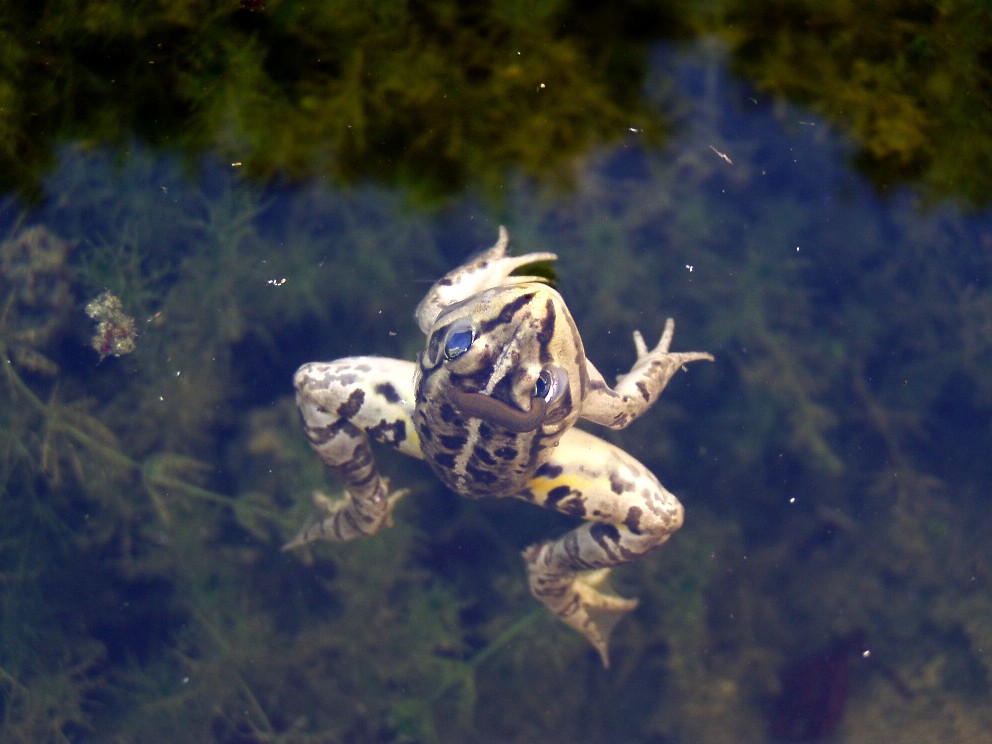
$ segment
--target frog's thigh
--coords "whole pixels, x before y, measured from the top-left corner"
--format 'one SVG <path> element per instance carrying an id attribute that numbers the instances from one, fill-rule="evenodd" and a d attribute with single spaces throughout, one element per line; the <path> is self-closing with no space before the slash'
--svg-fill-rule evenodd
<path id="1" fill-rule="evenodd" d="M 365 435 L 378 442 L 395 448 L 405 454 L 423 459 L 423 455 L 412 419 L 415 396 L 413 386 L 415 363 L 383 357 L 366 356 L 345 358 L 330 362 L 315 362 L 302 365 L 294 376 L 297 404 L 303 418 L 307 436 L 311 444 L 327 464 L 335 468 L 355 459 L 355 445 L 360 442 L 367 442 Z"/>
<path id="2" fill-rule="evenodd" d="M 665 542 L 683 523 L 683 507 L 675 496 L 665 489 L 646 467 L 622 450 L 584 431 L 572 428 L 563 437 L 549 462 L 539 468 L 521 497 L 540 505 L 584 518 L 590 522 L 577 528 L 546 548 L 544 558 L 548 567 L 566 571 L 577 571 L 606 567 L 631 561 Z"/>
<path id="3" fill-rule="evenodd" d="M 353 357 L 330 362 L 309 363 L 299 368 L 294 377 L 298 404 L 309 442 L 322 459 L 343 481 L 348 493 L 334 501 L 318 491 L 313 494 L 314 514 L 300 532 L 284 548 L 289 549 L 320 539 L 342 541 L 375 534 L 390 523 L 390 511 L 405 491 L 390 492 L 386 481 L 377 470 L 369 438 L 389 445 L 408 455 L 423 457 L 412 422 L 414 364 L 381 357 Z"/>
<path id="4" fill-rule="evenodd" d="M 519 497 L 590 520 L 555 541 L 531 546 L 523 552 L 532 593 L 566 624 L 583 634 L 598 651 L 605 667 L 609 665 L 608 639 L 613 626 L 637 605 L 637 601 L 597 590 L 611 566 L 634 560 L 663 543 L 682 525 L 683 507 L 643 465 L 621 450 L 587 433 L 572 428 L 565 434 L 549 462 L 541 466 Z"/>

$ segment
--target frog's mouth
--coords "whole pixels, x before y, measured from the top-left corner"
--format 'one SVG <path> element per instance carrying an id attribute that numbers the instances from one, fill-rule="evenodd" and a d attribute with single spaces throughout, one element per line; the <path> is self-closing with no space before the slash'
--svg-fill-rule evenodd
<path id="1" fill-rule="evenodd" d="M 547 404 L 543 398 L 532 397 L 530 411 L 521 411 L 489 395 L 456 390 L 450 391 L 457 407 L 465 414 L 491 421 L 517 433 L 533 431 L 544 421 Z"/>

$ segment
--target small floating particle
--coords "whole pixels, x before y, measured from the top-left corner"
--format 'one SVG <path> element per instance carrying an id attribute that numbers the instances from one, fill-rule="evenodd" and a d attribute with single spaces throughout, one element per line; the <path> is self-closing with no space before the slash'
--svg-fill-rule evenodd
<path id="1" fill-rule="evenodd" d="M 101 361 L 108 356 L 120 356 L 131 353 L 135 348 L 136 327 L 134 319 L 125 313 L 120 299 L 107 290 L 86 304 L 86 314 L 97 322 L 97 329 L 91 341 L 92 347 L 98 352 Z"/>
<path id="2" fill-rule="evenodd" d="M 733 165 L 733 161 L 726 153 L 722 152 L 713 146 L 709 144 L 709 148 L 722 159 L 726 161 L 728 164 Z"/>

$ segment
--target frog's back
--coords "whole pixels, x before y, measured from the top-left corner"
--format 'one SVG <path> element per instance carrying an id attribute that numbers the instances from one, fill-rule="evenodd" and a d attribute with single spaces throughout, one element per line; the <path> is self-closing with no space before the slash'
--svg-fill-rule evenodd
<path id="1" fill-rule="evenodd" d="M 583 348 L 574 323 L 558 292 L 542 283 L 528 282 L 489 289 L 442 311 L 429 331 L 427 347 L 419 364 L 414 421 L 426 458 L 441 480 L 458 493 L 469 498 L 508 496 L 519 493 L 541 465 L 548 460 L 561 437 L 577 418 L 587 381 Z"/>

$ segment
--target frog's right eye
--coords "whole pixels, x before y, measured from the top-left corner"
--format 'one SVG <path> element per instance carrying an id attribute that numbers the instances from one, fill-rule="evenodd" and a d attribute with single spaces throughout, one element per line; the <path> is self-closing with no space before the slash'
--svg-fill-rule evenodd
<path id="1" fill-rule="evenodd" d="M 472 326 L 467 322 L 460 322 L 453 325 L 449 330 L 446 337 L 444 345 L 444 355 L 446 359 L 450 361 L 464 354 L 471 346 L 475 338 L 475 332 Z"/>

